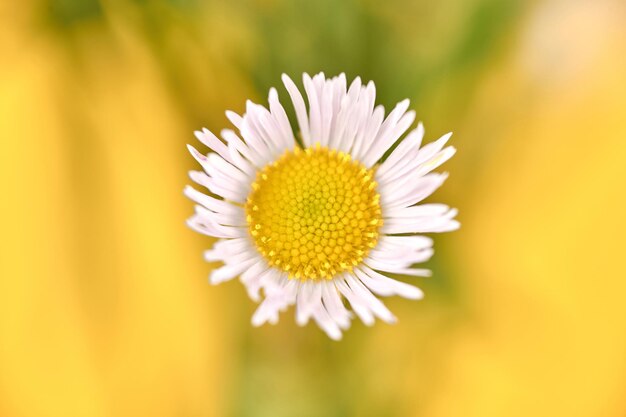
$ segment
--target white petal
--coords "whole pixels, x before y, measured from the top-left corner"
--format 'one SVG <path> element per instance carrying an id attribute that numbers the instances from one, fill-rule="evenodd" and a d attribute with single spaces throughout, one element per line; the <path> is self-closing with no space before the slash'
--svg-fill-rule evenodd
<path id="1" fill-rule="evenodd" d="M 410 100 L 406 99 L 397 104 L 395 108 L 390 113 L 380 127 L 374 140 L 370 142 L 368 147 L 362 149 L 360 159 L 364 164 L 368 168 L 372 166 L 397 139 L 398 138 L 393 136 L 398 123 L 408 108 Z M 408 119 L 412 122 L 414 115 Z"/>
<path id="2" fill-rule="evenodd" d="M 351 90 L 348 94 L 344 96 L 340 105 L 339 113 L 336 118 L 335 130 L 332 137 L 330 138 L 329 147 L 345 152 L 349 152 L 355 139 L 360 125 L 366 122 L 363 117 L 365 109 L 362 101 L 359 96 L 360 90 L 355 93 Z"/>
<path id="3" fill-rule="evenodd" d="M 381 174 L 380 181 L 384 183 L 392 183 L 404 177 L 410 178 L 423 175 L 431 171 L 445 162 L 455 153 L 454 148 L 450 147 L 445 150 L 441 151 L 442 148 L 449 139 L 452 133 L 448 133 L 436 141 L 428 144 L 421 149 L 415 154 L 411 152 L 394 167 L 384 174 Z M 396 186 L 403 186 L 397 183 Z"/>
<path id="4" fill-rule="evenodd" d="M 435 141 L 428 144 L 421 148 L 415 163 L 419 165 L 424 162 L 431 158 L 437 153 L 442 150 L 446 143 L 448 142 L 452 135 L 452 132 L 449 132 L 441 137 Z"/>
<path id="5" fill-rule="evenodd" d="M 433 245 L 433 239 L 429 237 L 417 235 L 413 236 L 396 236 L 382 235 L 379 239 L 377 247 L 381 247 L 389 250 L 396 251 L 403 249 L 410 250 L 420 250 L 432 247 Z"/>
<path id="6" fill-rule="evenodd" d="M 342 303 L 340 295 L 332 281 L 324 281 L 322 284 L 322 300 L 326 308 L 331 316 L 340 327 L 340 328 L 345 329 L 349 328 L 351 315 Z"/>
<path id="7" fill-rule="evenodd" d="M 281 132 L 283 138 L 283 142 L 288 149 L 293 149 L 295 145 L 295 141 L 292 129 L 285 111 L 278 98 L 277 90 L 271 87 L 268 99 L 271 113 L 275 120 Z"/>
<path id="8" fill-rule="evenodd" d="M 240 213 L 241 208 L 228 202 L 221 200 L 216 199 L 198 191 L 191 186 L 185 186 L 184 193 L 187 197 L 201 205 L 214 212 L 236 215 Z"/>
<path id="9" fill-rule="evenodd" d="M 375 108 L 372 114 L 368 119 L 362 136 L 360 135 L 354 142 L 351 153 L 354 158 L 362 161 L 365 153 L 368 149 L 378 133 L 384 119 L 384 110 L 383 106 L 379 105 L 375 107 Z"/>
<path id="10" fill-rule="evenodd" d="M 216 228 L 217 224 L 207 220 L 201 217 L 196 214 L 189 218 L 186 222 L 189 227 L 193 230 L 197 232 L 208 236 L 220 238 L 225 238 L 242 237 L 238 234 L 236 234 L 228 228 L 223 230 L 217 227 Z"/>
<path id="11" fill-rule="evenodd" d="M 235 148 L 244 157 L 258 168 L 263 168 L 263 158 L 252 148 L 243 142 L 243 140 L 233 131 L 229 129 L 223 129 L 220 133 L 223 138 L 227 141 L 229 145 Z"/>
<path id="12" fill-rule="evenodd" d="M 232 124 L 238 129 L 240 129 L 243 122 L 243 117 L 233 111 L 227 110 L 225 113 L 227 117 Z"/>
<path id="13" fill-rule="evenodd" d="M 268 146 L 255 130 L 251 123 L 250 118 L 244 118 L 241 128 L 240 133 L 248 146 L 258 155 L 259 161 L 259 167 L 265 166 L 268 163 L 274 159 L 275 152 L 270 148 Z"/>
<path id="14" fill-rule="evenodd" d="M 244 238 L 222 239 L 217 241 L 214 245 L 212 249 L 205 251 L 204 257 L 208 262 L 219 261 L 229 262 L 232 256 L 236 255 L 244 251 L 250 251 L 250 244 L 249 239 L 246 237 Z"/>
<path id="15" fill-rule="evenodd" d="M 260 290 L 262 286 L 262 282 L 264 275 L 268 274 L 268 271 L 273 271 L 264 260 L 259 257 L 259 260 L 247 270 L 241 274 L 240 279 L 246 288 L 249 296 L 253 301 L 258 302 L 260 301 Z"/>
<path id="16" fill-rule="evenodd" d="M 318 326 L 324 330 L 332 339 L 337 340 L 341 339 L 341 331 L 334 319 L 328 312 L 322 302 L 322 293 L 324 286 L 321 282 L 306 281 L 300 284 L 299 290 L 296 303 L 296 315 L 298 325 L 303 326 L 312 318 L 317 322 Z"/>
<path id="17" fill-rule="evenodd" d="M 423 298 L 423 291 L 416 287 L 393 279 L 385 276 L 365 266 L 355 269 L 356 276 L 371 290 L 378 295 L 387 296 L 397 295 L 409 299 L 419 299 Z"/>
<path id="18" fill-rule="evenodd" d="M 320 328 L 325 331 L 328 336 L 332 339 L 337 341 L 341 339 L 342 335 L 340 328 L 333 318 L 325 308 L 321 301 L 319 299 L 314 307 L 313 314 L 313 318 Z"/>
<path id="19" fill-rule="evenodd" d="M 356 314 L 361 320 L 364 324 L 370 326 L 374 324 L 374 317 L 370 310 L 366 306 L 363 301 L 361 301 L 359 297 L 354 294 L 353 290 L 349 287 L 345 281 L 344 277 L 339 277 L 334 279 L 336 287 L 341 293 L 348 301 Z"/>
<path id="20" fill-rule="evenodd" d="M 337 133 L 338 125 L 341 119 L 340 112 L 341 114 L 341 106 L 343 101 L 346 96 L 346 78 L 344 73 L 342 73 L 338 76 L 333 78 L 332 82 L 333 86 L 332 103 L 332 107 L 334 110 L 334 114 L 330 126 L 328 145 L 330 149 L 337 149 L 336 146 L 339 140 Z"/>
<path id="21" fill-rule="evenodd" d="M 309 123 L 305 103 L 298 89 L 294 83 L 286 74 L 282 74 L 282 80 L 291 98 L 296 114 L 297 119 L 300 127 L 300 132 L 305 146 L 310 146 L 311 144 Z"/>
<path id="22" fill-rule="evenodd" d="M 365 306 L 373 312 L 375 316 L 388 323 L 395 323 L 397 318 L 389 311 L 385 305 L 364 286 L 362 282 L 355 277 L 349 274 L 344 277 L 346 281 L 349 285 L 353 292 Z"/>
<path id="23" fill-rule="evenodd" d="M 315 304 L 321 300 L 321 286 L 310 280 L 308 280 L 301 283 L 299 289 L 296 304 L 297 308 L 296 317 L 297 324 L 301 326 L 306 324 L 311 316 Z"/>
<path id="24" fill-rule="evenodd" d="M 242 154 L 237 148 L 235 144 L 231 142 L 228 146 L 230 154 L 234 164 L 238 169 L 247 174 L 248 178 L 256 178 L 257 170 L 250 161 L 245 159 Z"/>
<path id="25" fill-rule="evenodd" d="M 195 131 L 194 134 L 199 141 L 221 156 L 228 161 L 230 161 L 229 158 L 227 147 L 224 143 L 211 132 L 207 129 L 203 128 L 202 132 L 198 131 Z"/>
<path id="26" fill-rule="evenodd" d="M 226 265 L 220 268 L 213 270 L 210 275 L 209 280 L 211 284 L 215 285 L 232 279 L 239 275 L 253 264 L 257 260 L 254 258 L 252 258 L 237 264 L 232 264 Z"/>
<path id="27" fill-rule="evenodd" d="M 410 160 L 410 156 L 413 152 L 417 153 L 424 135 L 424 128 L 422 123 L 420 122 L 417 127 L 408 134 L 407 135 L 385 161 L 380 166 L 377 170 L 377 176 L 380 181 L 384 180 L 387 172 L 400 164 L 407 164 Z"/>
<path id="28" fill-rule="evenodd" d="M 425 262 L 431 258 L 434 253 L 434 249 L 429 248 L 406 256 L 404 259 L 398 259 L 394 260 L 390 259 L 375 258 L 370 256 L 362 262 L 374 269 L 390 272 L 395 272 L 408 267 L 413 264 Z"/>
<path id="29" fill-rule="evenodd" d="M 421 201 L 432 194 L 435 190 L 441 186 L 446 179 L 448 175 L 447 173 L 438 174 L 432 173 L 421 178 L 415 179 L 410 187 L 400 190 L 390 191 L 388 187 L 379 187 L 382 205 L 385 209 L 400 208 L 411 206 Z"/>
<path id="30" fill-rule="evenodd" d="M 227 238 L 231 236 L 228 234 L 213 230 L 211 227 L 206 225 L 206 223 L 200 221 L 200 220 L 195 214 L 188 219 L 186 221 L 187 226 L 196 232 L 208 236 L 218 238 Z"/>
<path id="31" fill-rule="evenodd" d="M 437 168 L 447 161 L 456 153 L 456 148 L 449 146 L 428 160 L 421 164 L 414 174 L 421 176 L 426 174 Z"/>
<path id="32" fill-rule="evenodd" d="M 426 251 L 432 251 L 432 248 L 425 249 L 418 251 L 407 250 L 397 251 L 382 250 L 378 247 L 370 251 L 366 259 L 385 264 L 389 264 L 400 267 L 405 266 L 407 267 L 415 263 L 425 262 L 433 254 Z"/>
<path id="33" fill-rule="evenodd" d="M 282 154 L 287 147 L 287 143 L 283 141 L 282 133 L 278 124 L 273 118 L 270 112 L 263 106 L 247 101 L 247 112 L 244 118 L 245 121 L 248 121 L 256 136 L 261 139 L 272 153 L 272 159 L 281 154 Z"/>
<path id="34" fill-rule="evenodd" d="M 237 189 L 249 194 L 249 185 L 252 181 L 252 178 L 226 161 L 217 154 L 210 154 L 207 159 L 206 168 L 209 175 L 214 178 L 219 179 L 234 185 Z"/>
<path id="35" fill-rule="evenodd" d="M 449 210 L 449 206 L 442 204 L 423 204 L 409 207 L 394 208 L 386 210 L 384 214 L 384 218 L 415 218 L 437 216 L 444 214 Z"/>
<path id="36" fill-rule="evenodd" d="M 305 73 L 303 76 L 303 83 L 308 98 L 309 106 L 309 124 L 311 145 L 318 142 L 321 142 L 321 135 L 322 127 L 320 103 L 320 98 L 318 97 L 318 93 L 313 81 L 309 75 Z"/>
<path id="37" fill-rule="evenodd" d="M 440 215 L 421 218 L 411 219 L 395 218 L 387 220 L 382 227 L 381 232 L 387 234 L 410 233 L 435 233 L 455 230 L 459 227 L 459 223 L 453 219 L 456 215 L 458 211 L 455 209 L 451 209 Z"/>
<path id="38" fill-rule="evenodd" d="M 190 171 L 189 174 L 190 178 L 195 182 L 207 188 L 213 193 L 233 202 L 244 203 L 247 195 L 245 189 L 232 180 L 219 178 L 221 179 L 219 181 L 207 175 L 206 173 L 197 171 Z"/>
<path id="39" fill-rule="evenodd" d="M 238 212 L 234 214 L 228 214 L 217 212 L 211 211 L 203 206 L 199 205 L 196 208 L 196 213 L 203 218 L 207 218 L 216 223 L 222 225 L 226 226 L 243 227 L 247 227 L 244 211 L 240 207 Z"/>
<path id="40" fill-rule="evenodd" d="M 334 90 L 334 83 L 330 81 L 325 83 L 320 100 L 321 118 L 321 124 L 320 141 L 323 146 L 328 146 L 329 140 L 329 136 L 332 123 L 335 116 L 335 109 L 333 108 Z"/>
<path id="41" fill-rule="evenodd" d="M 295 303 L 297 292 L 297 281 L 288 279 L 282 274 L 270 291 L 266 288 L 266 298 L 259 306 L 253 315 L 252 320 L 252 325 L 257 327 L 267 322 L 273 323 L 277 322 L 279 312 L 288 306 Z"/>
<path id="42" fill-rule="evenodd" d="M 399 139 L 409 128 L 415 120 L 416 113 L 412 110 L 405 113 L 396 124 L 389 128 L 389 132 L 376 140 L 376 145 L 371 147 L 363 162 L 367 167 L 370 167 L 377 163 L 382 157 Z"/>

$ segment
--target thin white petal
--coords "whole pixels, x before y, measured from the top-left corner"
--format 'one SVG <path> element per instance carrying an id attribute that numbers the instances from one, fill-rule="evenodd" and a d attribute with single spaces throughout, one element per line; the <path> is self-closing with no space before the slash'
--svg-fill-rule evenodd
<path id="1" fill-rule="evenodd" d="M 354 158 L 362 161 L 365 154 L 370 145 L 378 133 L 384 119 L 384 107 L 378 104 L 375 108 L 370 118 L 368 118 L 365 129 L 362 136 L 359 136 L 357 140 L 355 140 L 352 148 L 351 153 Z"/>
<path id="2" fill-rule="evenodd" d="M 401 190 L 389 191 L 389 187 L 379 187 L 382 205 L 386 208 L 406 207 L 411 206 L 421 201 L 432 194 L 436 189 L 440 187 L 447 178 L 448 174 L 444 173 L 439 174 L 431 173 L 421 178 L 415 179 L 410 187 Z"/>
<path id="3" fill-rule="evenodd" d="M 243 122 L 243 117 L 233 111 L 227 110 L 225 113 L 227 117 L 232 124 L 238 129 L 240 129 Z"/>
<path id="4" fill-rule="evenodd" d="M 220 213 L 237 215 L 240 211 L 240 207 L 232 204 L 225 201 L 216 199 L 198 191 L 191 186 L 187 185 L 184 190 L 184 193 L 187 197 L 210 210 L 216 212 Z"/>
<path id="5" fill-rule="evenodd" d="M 396 295 L 410 299 L 419 299 L 423 298 L 423 291 L 416 287 L 393 279 L 385 276 L 363 265 L 362 267 L 355 269 L 356 276 L 371 290 L 375 293 L 384 296 L 389 296 Z"/>
<path id="6" fill-rule="evenodd" d="M 381 232 L 387 234 L 410 233 L 434 233 L 455 230 L 459 227 L 459 223 L 453 219 L 456 215 L 458 211 L 455 209 L 451 209 L 441 215 L 412 219 L 407 219 L 395 218 L 387 220 L 382 227 Z"/>
<path id="7" fill-rule="evenodd" d="M 309 104 L 309 124 L 311 145 L 317 142 L 320 142 L 322 127 L 320 101 L 316 87 L 313 81 L 309 75 L 305 73 L 303 76 L 303 82 Z"/>
<path id="8" fill-rule="evenodd" d="M 354 293 L 366 307 L 373 312 L 375 316 L 388 323 L 395 323 L 397 318 L 389 311 L 385 305 L 364 286 L 362 282 L 355 277 L 347 273 L 345 279 Z"/>
<path id="9" fill-rule="evenodd" d="M 408 134 L 385 161 L 380 166 L 377 170 L 377 177 L 381 180 L 385 180 L 385 174 L 391 169 L 401 163 L 407 164 L 410 159 L 410 153 L 415 152 L 417 153 L 424 135 L 424 125 L 420 122 L 417 127 Z"/>
<path id="10" fill-rule="evenodd" d="M 374 317 L 372 313 L 369 309 L 359 297 L 355 295 L 353 291 L 347 284 L 344 277 L 339 277 L 334 279 L 337 288 L 346 299 L 347 299 L 355 313 L 361 320 L 365 325 L 370 326 L 374 324 Z"/>
<path id="11" fill-rule="evenodd" d="M 356 77 L 351 84 L 348 90 L 345 98 L 342 103 L 344 107 L 342 114 L 343 119 L 342 124 L 342 132 L 337 145 L 337 149 L 345 152 L 349 152 L 357 139 L 357 134 L 361 126 L 366 124 L 368 119 L 366 103 L 364 99 L 362 85 L 360 77 Z"/>
<path id="12" fill-rule="evenodd" d="M 398 123 L 408 108 L 410 100 L 406 99 L 397 104 L 384 121 L 380 127 L 374 140 L 370 142 L 368 147 L 362 149 L 360 159 L 366 167 L 370 168 L 397 139 L 394 135 L 394 131 Z"/>
<path id="13" fill-rule="evenodd" d="M 195 131 L 194 134 L 199 141 L 212 150 L 221 156 L 225 159 L 230 162 L 227 147 L 224 143 L 211 132 L 204 127 L 202 131 Z"/>
<path id="14" fill-rule="evenodd" d="M 298 293 L 296 304 L 297 308 L 296 317 L 297 324 L 301 326 L 306 324 L 311 316 L 315 304 L 321 300 L 321 287 L 312 281 L 308 280 L 301 283 Z"/>
<path id="15" fill-rule="evenodd" d="M 252 325 L 257 327 L 267 322 L 273 324 L 277 322 L 279 312 L 288 306 L 294 304 L 297 293 L 296 291 L 298 282 L 294 280 L 289 280 L 283 275 L 270 287 L 266 287 L 266 298 L 259 306 L 253 315 L 252 320 Z M 267 290 L 271 287 L 271 291 Z"/>
<path id="16" fill-rule="evenodd" d="M 257 260 L 254 258 L 252 258 L 237 264 L 232 264 L 226 265 L 211 272 L 209 278 L 210 284 L 216 285 L 221 283 L 232 279 L 240 275 L 244 271 L 252 265 Z"/>
<path id="17" fill-rule="evenodd" d="M 341 298 L 334 284 L 330 281 L 322 282 L 322 300 L 329 313 L 342 329 L 347 329 L 350 325 L 350 312 L 346 309 L 341 300 Z"/>
<path id="18" fill-rule="evenodd" d="M 328 336 L 332 339 L 337 341 L 342 338 L 342 333 L 340 328 L 333 318 L 325 308 L 321 301 L 322 300 L 318 300 L 314 307 L 313 312 L 313 318 L 320 328 L 325 331 Z"/>
<path id="19" fill-rule="evenodd" d="M 282 74 L 282 80 L 291 98 L 295 110 L 298 123 L 300 127 L 300 132 L 305 146 L 310 146 L 311 144 L 309 123 L 305 103 L 298 89 L 294 83 L 286 74 Z"/>
<path id="20" fill-rule="evenodd" d="M 234 213 L 227 213 L 215 212 L 208 209 L 203 206 L 199 205 L 196 208 L 196 212 L 199 216 L 204 217 L 210 219 L 216 223 L 222 225 L 226 226 L 241 227 L 247 227 L 247 225 L 244 212 L 242 208 L 239 208 L 238 212 Z"/>
<path id="21" fill-rule="evenodd" d="M 415 112 L 411 110 L 406 112 L 395 125 L 389 128 L 389 132 L 376 140 L 376 146 L 372 146 L 367 155 L 362 162 L 368 167 L 370 167 L 377 163 L 382 157 L 399 139 L 408 129 L 414 121 L 416 116 Z"/>
<path id="22" fill-rule="evenodd" d="M 370 256 L 362 262 L 374 269 L 390 272 L 395 272 L 401 269 L 408 267 L 413 264 L 425 262 L 431 258 L 434 253 L 433 249 L 429 248 L 412 254 L 402 259 L 393 260 L 389 259 L 375 258 Z"/>
<path id="23" fill-rule="evenodd" d="M 257 152 L 257 151 L 246 144 L 243 141 L 235 132 L 229 129 L 223 129 L 220 133 L 223 138 L 228 142 L 229 146 L 233 146 L 244 157 L 258 168 L 264 167 L 263 159 Z"/>
<path id="24" fill-rule="evenodd" d="M 439 216 L 445 213 L 450 209 L 446 204 L 423 204 L 409 207 L 389 209 L 385 211 L 384 216 L 386 218 L 411 218 L 413 219 L 421 217 Z"/>
<path id="25" fill-rule="evenodd" d="M 253 301 L 258 302 L 260 301 L 260 291 L 264 275 L 267 274 L 270 269 L 264 259 L 259 258 L 259 260 L 247 270 L 241 274 L 240 279 L 246 288 L 249 296 Z"/>
<path id="26" fill-rule="evenodd" d="M 283 142 L 288 149 L 293 149 L 295 145 L 295 141 L 292 129 L 285 111 L 278 98 L 278 94 L 275 88 L 271 88 L 270 91 L 268 100 L 270 105 L 270 110 L 281 132 L 283 138 Z"/>
<path id="27" fill-rule="evenodd" d="M 205 251 L 204 256 L 205 260 L 211 262 L 218 261 L 222 261 L 226 263 L 231 261 L 232 257 L 245 251 L 250 251 L 250 244 L 249 239 L 247 237 L 243 238 L 223 239 L 217 241 L 214 245 L 212 249 Z"/>

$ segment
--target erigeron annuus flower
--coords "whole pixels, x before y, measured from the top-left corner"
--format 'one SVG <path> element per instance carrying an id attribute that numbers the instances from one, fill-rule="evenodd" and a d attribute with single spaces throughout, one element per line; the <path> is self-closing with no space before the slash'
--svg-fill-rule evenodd
<path id="1" fill-rule="evenodd" d="M 420 148 L 424 130 L 421 123 L 401 139 L 414 122 L 415 113 L 408 110 L 409 100 L 400 101 L 385 119 L 383 106 L 375 106 L 375 88 L 373 82 L 363 85 L 357 77 L 348 88 L 344 73 L 329 80 L 321 73 L 312 78 L 304 73 L 303 79 L 308 105 L 291 79 L 283 74 L 283 81 L 293 104 L 299 128 L 296 136 L 273 87 L 269 93 L 269 109 L 248 101 L 245 114 L 241 116 L 229 111 L 226 115 L 238 131 L 222 130 L 220 139 L 205 128 L 195 136 L 213 152 L 205 156 L 190 145 L 189 150 L 205 171 L 190 171 L 192 181 L 209 190 L 212 195 L 203 194 L 190 186 L 185 189 L 186 195 L 197 203 L 195 214 L 188 221 L 189 226 L 199 232 L 218 239 L 211 250 L 205 252 L 205 260 L 223 262 L 210 276 L 210 282 L 216 284 L 239 277 L 253 300 L 261 303 L 252 317 L 252 324 L 277 323 L 279 313 L 295 303 L 297 324 L 304 325 L 312 318 L 332 339 L 340 339 L 353 315 L 347 306 L 367 325 L 372 325 L 376 316 L 389 324 L 396 319 L 377 296 L 397 295 L 418 300 L 424 295 L 417 287 L 387 277 L 389 273 L 411 276 L 428 276 L 429 270 L 413 268 L 433 255 L 432 239 L 419 234 L 455 230 L 460 226 L 454 218 L 456 210 L 441 204 L 419 204 L 442 184 L 448 175 L 430 172 L 454 155 L 454 147 L 444 147 L 451 134 Z"/>

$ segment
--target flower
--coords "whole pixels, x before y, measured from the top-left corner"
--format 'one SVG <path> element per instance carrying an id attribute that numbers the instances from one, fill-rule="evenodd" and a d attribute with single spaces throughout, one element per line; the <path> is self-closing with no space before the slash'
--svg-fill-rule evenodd
<path id="1" fill-rule="evenodd" d="M 260 303 L 252 318 L 253 325 L 258 326 L 266 322 L 277 323 L 279 313 L 295 303 L 297 324 L 304 325 L 312 318 L 332 339 L 339 340 L 353 317 L 346 305 L 367 325 L 373 324 L 375 317 L 392 324 L 396 319 L 377 296 L 397 295 L 411 299 L 421 299 L 424 293 L 416 287 L 391 278 L 387 274 L 428 276 L 431 271 L 412 267 L 432 257 L 432 240 L 420 233 L 455 231 L 460 225 L 454 218 L 457 211 L 442 204 L 419 204 L 443 183 L 448 175 L 430 172 L 455 154 L 453 146 L 444 147 L 452 133 L 420 148 L 424 130 L 422 123 L 400 140 L 414 122 L 416 112 L 408 110 L 409 100 L 400 101 L 385 119 L 383 106 L 375 106 L 375 87 L 372 81 L 363 86 L 358 76 L 348 88 L 344 73 L 329 80 L 321 73 L 313 77 L 303 74 L 303 81 L 308 99 L 308 107 L 293 81 L 283 73 L 282 79 L 294 106 L 301 137 L 296 137 L 274 87 L 269 91 L 269 109 L 248 101 L 243 117 L 227 110 L 226 115 L 239 132 L 223 130 L 220 139 L 206 129 L 195 132 L 197 139 L 213 151 L 205 156 L 190 145 L 189 150 L 205 171 L 190 171 L 192 181 L 210 190 L 210 196 L 188 186 L 184 193 L 197 203 L 195 214 L 187 222 L 192 229 L 218 239 L 211 250 L 205 251 L 205 259 L 225 264 L 210 273 L 210 282 L 216 284 L 239 277 L 253 300 Z"/>

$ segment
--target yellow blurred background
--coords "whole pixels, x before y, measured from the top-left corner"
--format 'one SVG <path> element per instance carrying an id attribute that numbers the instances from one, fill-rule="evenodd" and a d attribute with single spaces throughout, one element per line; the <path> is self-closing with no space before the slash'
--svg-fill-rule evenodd
<path id="1" fill-rule="evenodd" d="M 153 0 L 5 0 L 0 3 L 0 417 L 95 416 L 284 416 L 467 417 L 510 416 L 625 417 L 626 413 L 626 276 L 621 262 L 626 243 L 626 4 L 620 0 L 441 0 L 251 1 Z M 445 167 L 452 175 L 434 199 L 460 208 L 461 231 L 437 237 L 432 277 L 417 282 L 426 292 L 425 301 L 386 300 L 401 321 L 367 328 L 357 322 L 338 344 L 313 326 L 298 328 L 290 310 L 277 325 L 254 329 L 248 324 L 254 305 L 237 282 L 211 288 L 205 278 L 212 266 L 201 261 L 201 253 L 211 242 L 184 227 L 193 205 L 182 196 L 187 171 L 195 166 L 184 145 L 193 141 L 192 130 L 205 126 L 215 131 L 227 126 L 224 109 L 242 112 L 247 97 L 263 104 L 269 87 L 276 86 L 285 100 L 279 77 L 282 71 L 294 76 L 321 71 L 374 80 L 385 108 L 408 96 L 432 139 L 452 129 L 458 153 Z"/>

